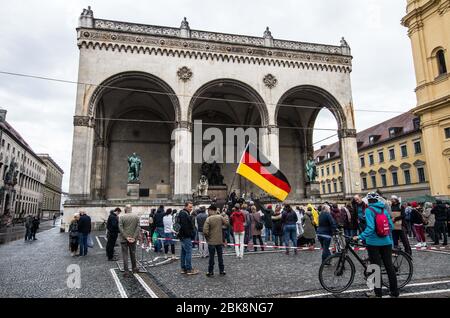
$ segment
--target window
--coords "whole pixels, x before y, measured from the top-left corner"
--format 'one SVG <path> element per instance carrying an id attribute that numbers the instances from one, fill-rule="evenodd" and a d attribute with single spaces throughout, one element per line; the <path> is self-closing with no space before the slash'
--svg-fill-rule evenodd
<path id="1" fill-rule="evenodd" d="M 408 170 L 404 170 L 405 182 L 405 184 L 411 184 L 411 180 L 410 171 Z"/>
<path id="2" fill-rule="evenodd" d="M 330 175 L 330 170 L 329 166 L 326 167 L 327 175 Z"/>
<path id="3" fill-rule="evenodd" d="M 335 174 L 336 172 L 336 168 L 334 164 L 332 167 L 332 173 Z"/>
<path id="4" fill-rule="evenodd" d="M 10 149 L 10 144 L 8 143 L 7 148 L 8 152 Z"/>
<path id="5" fill-rule="evenodd" d="M 324 194 L 326 191 L 325 184 L 323 184 L 322 187 L 322 193 Z"/>
<path id="6" fill-rule="evenodd" d="M 334 191 L 335 193 L 338 192 L 337 189 L 337 184 L 335 181 L 333 184 Z"/>
<path id="7" fill-rule="evenodd" d="M 422 167 L 421 167 L 417 169 L 418 175 L 419 183 L 425 183 L 426 181 L 424 168 Z"/>
<path id="8" fill-rule="evenodd" d="M 441 48 L 436 54 L 437 61 L 438 65 L 438 75 L 443 75 L 447 73 L 447 70 L 445 58 L 445 54 L 443 50 Z"/>
<path id="9" fill-rule="evenodd" d="M 4 147 L 5 145 L 5 140 L 3 138 L 1 146 Z"/>
<path id="10" fill-rule="evenodd" d="M 374 175 L 372 176 L 371 177 L 372 187 L 375 188 L 377 188 L 376 176 Z"/>
<path id="11" fill-rule="evenodd" d="M 382 151 L 378 153 L 379 157 L 379 162 L 382 163 L 384 162 L 384 152 Z"/>
<path id="12" fill-rule="evenodd" d="M 420 154 L 422 153 L 421 145 L 421 142 L 420 141 L 416 141 L 415 143 L 414 141 L 414 147 L 416 156 L 418 154 Z"/>
<path id="13" fill-rule="evenodd" d="M 343 192 L 344 190 L 343 182 L 341 180 L 340 182 L 340 191 Z"/>
<path id="14" fill-rule="evenodd" d="M 445 128 L 445 137 L 446 139 L 450 139 L 450 126 L 449 128 Z"/>
<path id="15" fill-rule="evenodd" d="M 339 163 L 339 172 L 342 172 L 342 165 L 343 164 Z"/>
<path id="16" fill-rule="evenodd" d="M 374 165 L 374 158 L 373 154 L 369 154 L 369 163 L 370 165 Z"/>
<path id="17" fill-rule="evenodd" d="M 328 193 L 331 193 L 331 185 L 332 184 L 328 183 Z"/>
<path id="18" fill-rule="evenodd" d="M 364 157 L 360 157 L 360 159 L 361 167 L 365 167 L 365 161 Z"/>
<path id="19" fill-rule="evenodd" d="M 413 119 L 413 124 L 414 130 L 419 130 L 420 128 L 420 118 L 418 117 Z"/>
<path id="20" fill-rule="evenodd" d="M 402 158 L 404 158 L 408 156 L 407 145 L 401 145 L 401 152 Z"/>
<path id="21" fill-rule="evenodd" d="M 382 187 L 386 187 L 387 185 L 387 181 L 386 174 L 382 174 L 381 177 L 382 183 Z"/>
<path id="22" fill-rule="evenodd" d="M 390 149 L 389 150 L 389 157 L 391 161 L 395 160 L 395 150 L 396 149 L 392 148 Z"/>
<path id="23" fill-rule="evenodd" d="M 363 189 L 366 190 L 367 188 L 367 179 L 365 176 L 363 179 L 362 177 Z"/>
<path id="24" fill-rule="evenodd" d="M 398 173 L 396 172 L 392 172 L 392 175 L 393 185 L 396 186 L 398 185 Z"/>

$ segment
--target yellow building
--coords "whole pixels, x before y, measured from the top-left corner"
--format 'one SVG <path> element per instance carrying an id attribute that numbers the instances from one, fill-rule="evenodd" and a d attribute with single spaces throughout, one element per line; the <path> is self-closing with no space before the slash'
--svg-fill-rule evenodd
<path id="1" fill-rule="evenodd" d="M 417 100 L 417 106 L 413 111 L 415 115 L 420 117 L 426 162 L 433 169 L 430 173 L 431 194 L 445 198 L 450 198 L 450 82 L 448 70 L 448 63 L 450 56 L 450 0 L 407 0 L 407 14 L 402 20 L 402 24 L 408 28 L 408 35 L 411 40 L 417 84 L 416 90 Z"/>
<path id="2" fill-rule="evenodd" d="M 426 157 L 423 148 L 423 144 L 419 118 L 415 116 L 411 112 L 407 112 L 358 133 L 357 138 L 358 152 L 360 163 L 361 186 L 364 192 L 379 191 L 386 197 L 394 194 L 406 199 L 420 195 L 430 195 L 430 190 Z M 343 198 L 342 167 L 340 161 L 339 142 L 325 146 L 315 152 L 322 199 L 336 199 Z"/>

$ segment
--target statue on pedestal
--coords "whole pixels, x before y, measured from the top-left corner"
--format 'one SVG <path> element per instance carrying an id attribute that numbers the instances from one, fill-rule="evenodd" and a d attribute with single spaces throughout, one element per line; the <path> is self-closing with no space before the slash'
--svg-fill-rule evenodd
<path id="1" fill-rule="evenodd" d="M 208 181 L 209 186 L 223 186 L 224 184 L 224 178 L 222 174 L 221 173 L 221 169 L 219 165 L 218 165 L 216 161 L 212 162 L 214 163 L 209 164 L 205 162 L 204 161 L 201 167 L 201 175 L 206 177 Z"/>
<path id="2" fill-rule="evenodd" d="M 199 182 L 198 187 L 198 196 L 205 197 L 208 195 L 208 187 L 209 185 L 207 177 L 204 175 L 202 175 Z"/>
<path id="3" fill-rule="evenodd" d="M 136 153 L 133 153 L 132 155 L 128 157 L 128 183 L 139 183 L 139 179 L 140 171 L 142 167 L 142 162 L 140 158 L 138 157 Z"/>
<path id="4" fill-rule="evenodd" d="M 308 182 L 312 183 L 315 182 L 318 175 L 317 174 L 317 168 L 315 162 L 312 157 L 310 157 L 306 164 L 306 174 L 308 181 Z"/>

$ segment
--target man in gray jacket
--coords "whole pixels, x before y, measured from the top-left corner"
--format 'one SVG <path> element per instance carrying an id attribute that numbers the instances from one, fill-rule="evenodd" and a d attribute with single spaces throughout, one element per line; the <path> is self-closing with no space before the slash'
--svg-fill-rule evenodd
<path id="1" fill-rule="evenodd" d="M 136 242 L 139 236 L 140 232 L 140 228 L 139 224 L 140 220 L 136 214 L 132 213 L 132 208 L 130 204 L 125 207 L 125 214 L 119 217 L 119 227 L 121 244 L 123 261 L 124 267 L 124 277 L 129 277 L 128 258 L 128 252 L 129 250 L 132 265 L 132 269 L 133 273 L 137 273 L 138 271 L 136 263 Z"/>
<path id="2" fill-rule="evenodd" d="M 203 232 L 204 224 L 207 218 L 208 218 L 208 214 L 206 212 L 206 208 L 202 206 L 199 210 L 198 214 L 196 217 L 197 228 L 198 234 L 198 238 L 200 242 L 204 242 L 206 243 L 199 243 L 199 249 L 200 255 L 203 259 L 204 258 L 208 257 L 209 253 L 208 252 L 208 245 L 206 242 L 206 239 Z"/>

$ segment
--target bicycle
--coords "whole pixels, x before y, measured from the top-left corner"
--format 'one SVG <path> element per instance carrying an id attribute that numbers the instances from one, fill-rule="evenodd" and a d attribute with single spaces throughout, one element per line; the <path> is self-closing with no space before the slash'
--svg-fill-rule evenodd
<path id="1" fill-rule="evenodd" d="M 335 242 L 341 243 L 345 239 L 345 246 L 341 246 L 341 244 L 337 244 L 337 253 L 330 256 L 321 264 L 319 271 L 319 280 L 322 287 L 330 293 L 341 293 L 348 289 L 353 283 L 356 271 L 355 265 L 349 255 L 351 253 L 364 268 L 364 276 L 366 280 L 371 273 L 367 273 L 368 265 L 368 259 L 362 259 L 353 249 L 353 247 L 365 247 L 367 246 L 354 241 L 349 237 L 344 235 L 340 230 L 335 238 Z M 392 257 L 393 265 L 397 276 L 398 286 L 399 289 L 403 288 L 411 281 L 413 274 L 413 267 L 412 258 L 406 253 L 400 250 L 393 250 Z M 389 283 L 386 269 L 382 266 L 381 273 L 383 286 L 389 288 Z M 341 280 L 343 284 L 339 286 L 337 280 Z"/>

